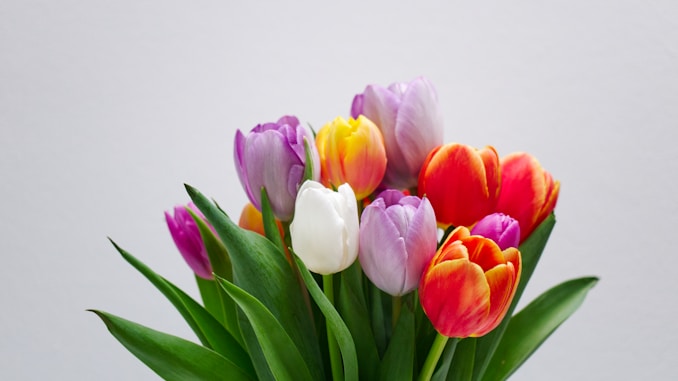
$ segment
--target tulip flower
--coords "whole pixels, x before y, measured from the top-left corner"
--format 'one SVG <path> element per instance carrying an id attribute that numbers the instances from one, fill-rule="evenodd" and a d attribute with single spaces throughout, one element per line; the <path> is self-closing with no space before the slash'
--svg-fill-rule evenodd
<path id="1" fill-rule="evenodd" d="M 499 246 L 502 251 L 510 247 L 518 247 L 520 240 L 520 226 L 517 220 L 509 216 L 502 213 L 494 213 L 485 217 L 475 224 L 471 230 L 471 235 L 479 235 L 493 240 Z"/>
<path id="2" fill-rule="evenodd" d="M 499 158 L 494 148 L 490 146 L 478 150 L 469 146 L 457 143 L 449 143 L 434 149 L 428 156 L 421 169 L 418 187 L 419 196 L 424 196 L 428 197 L 433 207 L 439 224 L 443 227 L 451 225 L 456 226 L 471 226 L 483 217 L 495 211 L 496 204 L 500 188 Z"/>
<path id="3" fill-rule="evenodd" d="M 356 119 L 350 118 L 348 121 L 340 117 L 322 127 L 317 133 L 316 140 L 321 166 L 321 177 L 323 184 L 327 186 L 336 187 L 344 183 L 350 184 L 356 194 L 357 199 L 361 200 L 371 194 L 382 181 L 386 168 L 386 155 L 381 132 L 373 122 L 361 115 Z"/>
<path id="4" fill-rule="evenodd" d="M 189 203 L 187 207 L 180 205 L 175 207 L 173 217 L 167 210 L 165 213 L 166 222 L 176 246 L 186 262 L 196 275 L 205 279 L 213 279 L 212 269 L 204 242 L 201 237 L 199 229 L 193 218 L 190 214 L 187 209 L 188 208 L 198 216 L 207 222 L 204 216 L 193 203 Z"/>
<path id="5" fill-rule="evenodd" d="M 246 230 L 252 231 L 261 235 L 265 236 L 262 213 L 251 203 L 247 203 L 243 208 L 239 219 L 238 226 Z"/>
<path id="6" fill-rule="evenodd" d="M 417 177 L 422 164 L 430 151 L 443 143 L 443 129 L 442 114 L 439 108 L 437 94 L 432 84 L 426 78 L 420 77 L 408 83 L 393 83 L 387 88 L 376 85 L 368 85 L 363 93 L 355 96 L 352 104 L 351 115 L 356 118 L 360 115 L 364 115 L 378 126 L 383 135 L 388 162 L 385 176 L 383 181 L 386 186 L 401 189 L 410 188 L 417 185 Z"/>
<path id="7" fill-rule="evenodd" d="M 313 142 L 313 138 L 309 131 L 299 124 L 298 118 L 291 116 L 284 116 L 275 123 L 260 124 L 253 128 L 249 134 L 244 135 L 239 129 L 236 133 L 234 155 L 238 177 L 250 200 L 258 210 L 261 210 L 261 188 L 266 188 L 274 216 L 283 221 L 287 221 L 292 218 L 298 188 L 303 180 L 306 164 L 306 152 L 304 143 L 306 140 L 311 151 L 310 156 L 313 161 L 313 179 L 319 179 L 320 169 L 317 151 Z"/>
<path id="8" fill-rule="evenodd" d="M 511 303 L 519 282 L 521 270 L 521 255 L 517 248 L 509 248 L 502 251 L 494 241 L 480 236 L 472 236 L 466 227 L 460 226 L 453 231 L 440 248 L 424 272 L 419 287 L 419 297 L 424 311 L 437 331 L 444 336 L 461 338 L 483 336 L 496 327 L 504 317 Z"/>
<path id="9" fill-rule="evenodd" d="M 293 250 L 304 263 L 309 270 L 322 275 L 332 274 L 343 270 L 352 264 L 358 256 L 359 232 L 359 222 L 355 194 L 349 184 L 343 184 L 338 187 L 337 192 L 331 190 L 316 181 L 305 181 L 299 190 L 296 201 L 294 218 L 290 225 L 290 232 Z"/>
<path id="10" fill-rule="evenodd" d="M 528 237 L 534 230 L 555 208 L 560 188 L 560 183 L 554 180 L 550 174 L 542 168 L 536 158 L 524 152 L 520 152 L 507 155 L 501 161 L 501 169 L 502 187 L 497 204 L 496 210 L 509 215 L 519 221 L 521 232 L 521 241 Z"/>
<path id="11" fill-rule="evenodd" d="M 437 242 L 437 227 L 434 212 L 429 201 L 415 196 L 404 196 L 400 191 L 387 192 L 383 198 L 379 196 L 364 210 L 361 217 L 359 259 L 365 274 L 378 288 L 394 296 L 399 296 L 410 292 L 418 286 L 423 270 L 435 253 Z"/>

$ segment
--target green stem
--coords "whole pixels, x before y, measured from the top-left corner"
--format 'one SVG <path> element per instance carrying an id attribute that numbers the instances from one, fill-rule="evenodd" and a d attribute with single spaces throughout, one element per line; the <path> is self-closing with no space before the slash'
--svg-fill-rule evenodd
<path id="1" fill-rule="evenodd" d="M 341 361 L 341 353 L 340 355 L 338 344 L 329 324 L 326 324 L 328 347 L 332 373 L 332 379 L 335 381 L 339 381 L 343 379 L 343 373 Z M 334 305 L 334 296 L 333 273 L 328 275 L 323 275 L 323 287 L 325 295 L 331 304 Z"/>
<path id="2" fill-rule="evenodd" d="M 394 296 L 392 299 L 392 327 L 394 331 L 401 311 L 402 305 L 402 296 Z"/>
<path id="3" fill-rule="evenodd" d="M 438 333 L 432 345 L 428 355 L 422 368 L 421 372 L 419 376 L 418 381 L 429 381 L 433 374 L 436 367 L 438 361 L 442 353 L 449 338 Z M 453 343 L 456 347 L 457 339 L 456 339 Z"/>

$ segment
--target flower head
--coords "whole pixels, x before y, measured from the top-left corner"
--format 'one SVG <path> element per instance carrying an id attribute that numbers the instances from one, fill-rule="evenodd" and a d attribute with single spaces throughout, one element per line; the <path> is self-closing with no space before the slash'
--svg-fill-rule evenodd
<path id="1" fill-rule="evenodd" d="M 445 336 L 462 338 L 483 336 L 496 327 L 505 316 L 515 294 L 521 273 L 521 254 L 516 248 L 510 248 L 503 251 L 490 239 L 478 236 L 472 236 L 467 228 L 462 226 L 455 229 L 442 245 L 424 272 L 419 288 L 419 295 L 423 309 L 438 332 Z"/>
<path id="2" fill-rule="evenodd" d="M 471 231 L 471 235 L 479 235 L 491 239 L 496 242 L 502 251 L 510 247 L 518 247 L 520 240 L 520 227 L 518 221 L 511 217 L 502 213 L 493 213 L 481 219 L 478 223 L 474 225 Z"/>
<path id="3" fill-rule="evenodd" d="M 500 185 L 499 158 L 494 148 L 489 146 L 479 150 L 469 146 L 457 143 L 451 143 L 440 146 L 431 151 L 423 165 L 419 176 L 418 191 L 420 196 L 427 195 L 435 211 L 436 217 L 441 226 L 471 226 L 483 217 L 495 211 Z"/>
<path id="4" fill-rule="evenodd" d="M 420 77 L 408 83 L 393 83 L 387 88 L 376 85 L 368 85 L 363 93 L 355 96 L 352 105 L 351 114 L 355 119 L 360 115 L 364 115 L 376 124 L 382 132 L 388 161 L 384 182 L 385 186 L 402 189 L 414 187 L 417 183 L 417 176 L 421 166 L 430 150 L 443 143 L 443 129 L 442 114 L 439 108 L 437 94 L 432 84 L 426 78 Z"/>
<path id="5" fill-rule="evenodd" d="M 362 115 L 355 119 L 351 118 L 347 121 L 343 117 L 338 117 L 321 128 L 317 133 L 316 142 L 320 157 L 322 182 L 327 186 L 332 186 L 336 187 L 344 183 L 350 184 L 356 194 L 358 200 L 365 198 L 375 190 L 382 180 L 386 169 L 386 155 L 384 147 L 382 134 L 373 122 Z"/>
<path id="6" fill-rule="evenodd" d="M 519 221 L 521 232 L 521 241 L 528 237 L 534 230 L 555 208 L 560 188 L 560 183 L 554 180 L 550 173 L 543 169 L 535 157 L 523 152 L 516 152 L 508 155 L 501 160 L 501 171 L 502 185 L 497 204 L 496 210 L 509 215 Z"/>
<path id="7" fill-rule="evenodd" d="M 357 207 L 355 195 L 349 184 L 343 184 L 338 187 L 337 192 L 332 191 L 316 181 L 305 181 L 299 190 L 296 201 L 294 218 L 290 225 L 290 233 L 293 249 L 309 270 L 324 275 L 335 273 L 344 270 L 354 262 L 358 254 L 359 226 Z"/>
<path id="8" fill-rule="evenodd" d="M 207 222 L 204 216 L 193 203 L 189 203 L 188 206 L 179 205 L 174 207 L 174 216 L 166 211 L 165 214 L 166 222 L 176 246 L 186 262 L 195 274 L 205 279 L 213 279 L 212 270 L 206 248 L 197 225 L 187 209 L 190 208 L 193 213 Z"/>
<path id="9" fill-rule="evenodd" d="M 359 256 L 361 265 L 368 278 L 380 289 L 392 295 L 403 295 L 413 290 L 418 286 L 423 270 L 435 253 L 437 240 L 437 227 L 433 209 L 427 199 L 414 196 L 404 196 L 398 191 L 386 193 L 386 198 L 378 197 L 364 210 L 361 219 Z"/>
<path id="10" fill-rule="evenodd" d="M 306 164 L 306 151 L 304 142 L 307 142 L 313 162 L 313 179 L 319 179 L 320 169 L 317 152 L 313 143 L 313 137 L 299 122 L 297 118 L 292 116 L 284 116 L 276 122 L 257 125 L 245 136 L 239 129 L 236 133 L 234 155 L 238 176 L 250 200 L 261 211 L 261 188 L 266 188 L 273 212 L 280 220 L 287 221 L 292 217 L 297 191 L 303 179 Z"/>

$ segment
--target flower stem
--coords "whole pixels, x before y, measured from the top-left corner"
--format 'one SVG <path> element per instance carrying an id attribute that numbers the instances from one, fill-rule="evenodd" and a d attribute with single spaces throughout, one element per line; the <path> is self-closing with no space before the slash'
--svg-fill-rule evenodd
<path id="1" fill-rule="evenodd" d="M 442 353 L 449 338 L 438 333 L 432 345 L 428 355 L 422 368 L 421 372 L 419 376 L 418 381 L 429 381 L 431 378 L 436 367 L 438 361 Z M 456 345 L 459 340 L 455 338 L 452 345 Z"/>
<path id="2" fill-rule="evenodd" d="M 341 356 L 336 339 L 331 329 L 329 324 L 326 324 L 327 340 L 332 373 L 332 379 L 335 381 L 339 381 L 343 379 L 343 371 L 341 361 Z M 334 305 L 334 297 L 333 274 L 323 275 L 323 287 L 325 295 L 332 305 Z"/>
<path id="3" fill-rule="evenodd" d="M 394 331 L 401 311 L 402 305 L 402 296 L 394 296 L 392 299 L 392 327 Z"/>

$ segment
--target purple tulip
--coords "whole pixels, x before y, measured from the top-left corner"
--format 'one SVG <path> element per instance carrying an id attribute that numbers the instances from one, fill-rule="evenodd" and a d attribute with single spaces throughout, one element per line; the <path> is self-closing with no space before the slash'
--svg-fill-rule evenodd
<path id="1" fill-rule="evenodd" d="M 510 247 L 515 247 L 517 248 L 520 242 L 520 227 L 518 221 L 511 217 L 502 213 L 493 213 L 480 220 L 473 228 L 470 233 L 473 235 L 479 235 L 492 240 L 503 250 L 504 250 Z"/>
<path id="2" fill-rule="evenodd" d="M 318 180 L 320 175 L 320 167 L 318 155 L 312 135 L 299 122 L 295 116 L 284 116 L 275 123 L 260 124 L 253 128 L 249 134 L 244 135 L 239 129 L 236 133 L 234 155 L 238 175 L 241 183 L 253 205 L 261 211 L 261 187 L 266 188 L 273 212 L 277 218 L 283 221 L 289 221 L 293 214 L 296 195 L 303 178 L 306 162 L 306 157 L 304 141 L 308 141 L 313 161 L 313 180 Z"/>
<path id="3" fill-rule="evenodd" d="M 393 83 L 387 89 L 377 85 L 368 85 L 363 93 L 355 96 L 352 104 L 351 115 L 355 118 L 362 114 L 375 123 L 380 129 L 383 134 L 388 162 L 386 172 L 383 183 L 387 186 L 401 189 L 410 188 L 417 185 L 418 174 L 425 159 L 430 151 L 443 143 L 443 127 L 442 114 L 439 109 L 437 94 L 432 84 L 426 78 L 420 77 L 408 83 Z"/>
<path id="4" fill-rule="evenodd" d="M 366 275 L 380 289 L 394 296 L 403 295 L 415 289 L 418 285 L 424 269 L 436 252 L 437 238 L 437 229 L 436 220 L 432 206 L 426 198 L 421 199 L 415 196 L 405 196 L 398 198 L 395 193 L 389 193 L 387 198 L 379 197 L 364 209 L 361 219 L 360 232 L 359 260 Z"/>
<path id="5" fill-rule="evenodd" d="M 196 275 L 206 279 L 213 279 L 212 270 L 205 245 L 201 237 L 199 228 L 183 204 L 174 207 L 174 217 L 166 210 L 165 215 L 168 227 L 176 246 L 186 262 Z M 203 215 L 192 202 L 187 205 L 196 215 L 205 220 Z"/>

